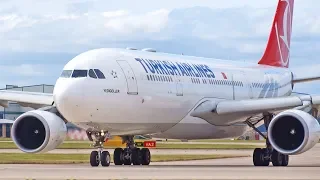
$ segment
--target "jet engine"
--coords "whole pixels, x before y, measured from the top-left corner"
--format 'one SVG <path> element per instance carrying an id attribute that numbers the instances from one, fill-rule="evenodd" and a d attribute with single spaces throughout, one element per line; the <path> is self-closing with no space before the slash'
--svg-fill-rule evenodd
<path id="1" fill-rule="evenodd" d="M 65 122 L 59 117 L 55 114 L 50 112 L 38 110 L 32 110 L 34 111 L 29 111 L 19 116 L 14 122 L 11 131 L 11 136 L 14 142 L 18 148 L 24 152 L 29 153 L 41 153 L 49 151 L 54 149 L 60 145 L 64 140 L 66 136 L 67 132 L 67 128 Z"/>
<path id="2" fill-rule="evenodd" d="M 295 155 L 300 154 L 307 151 L 313 147 L 318 143 L 320 136 L 320 126 L 318 120 L 311 115 L 303 111 L 299 110 L 287 110 L 276 115 L 270 123 L 268 129 L 268 138 L 271 144 L 275 150 L 283 154 L 288 155 Z"/>

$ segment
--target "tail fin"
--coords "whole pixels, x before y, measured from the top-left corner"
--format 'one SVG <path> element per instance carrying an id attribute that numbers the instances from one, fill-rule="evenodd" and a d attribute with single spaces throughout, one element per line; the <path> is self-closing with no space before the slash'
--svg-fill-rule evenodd
<path id="1" fill-rule="evenodd" d="M 282 67 L 289 68 L 290 52 L 290 46 L 292 30 L 292 20 L 293 14 L 294 0 L 279 0 L 271 31 L 266 49 L 263 56 L 258 64 L 274 66 L 278 67 Z"/>

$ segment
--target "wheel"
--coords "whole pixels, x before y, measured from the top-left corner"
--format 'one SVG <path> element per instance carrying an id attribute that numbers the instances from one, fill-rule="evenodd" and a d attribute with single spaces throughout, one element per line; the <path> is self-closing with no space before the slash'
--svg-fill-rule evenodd
<path id="1" fill-rule="evenodd" d="M 131 165 L 132 161 L 131 163 L 131 157 L 130 159 L 131 155 L 130 149 L 126 148 L 124 149 L 123 158 L 123 164 L 126 165 Z"/>
<path id="2" fill-rule="evenodd" d="M 289 160 L 289 155 L 282 155 L 282 162 L 281 166 L 288 166 Z"/>
<path id="3" fill-rule="evenodd" d="M 271 157 L 273 166 L 282 166 L 283 160 L 284 159 L 282 154 L 278 152 L 275 150 L 273 150 L 272 155 Z"/>
<path id="4" fill-rule="evenodd" d="M 116 148 L 114 151 L 114 155 L 113 160 L 114 158 L 114 164 L 117 165 L 123 165 L 123 159 L 122 161 L 123 157 L 122 159 L 123 153 L 123 149 L 121 148 Z"/>
<path id="5" fill-rule="evenodd" d="M 101 165 L 105 167 L 109 166 L 110 164 L 110 153 L 108 151 L 104 151 L 102 152 L 100 158 L 101 156 Z"/>
<path id="6" fill-rule="evenodd" d="M 268 150 L 265 148 L 262 149 L 262 155 L 261 153 L 262 158 L 261 156 L 262 160 L 262 166 L 269 166 L 270 162 L 270 159 L 269 158 L 265 158 L 265 154 L 266 156 L 268 154 Z"/>
<path id="7" fill-rule="evenodd" d="M 261 151 L 263 151 L 259 148 L 255 148 L 253 154 L 253 162 L 254 166 L 261 166 Z"/>
<path id="8" fill-rule="evenodd" d="M 131 159 L 132 157 L 132 164 L 135 165 L 141 165 L 141 150 L 138 148 L 136 148 L 132 150 Z"/>
<path id="9" fill-rule="evenodd" d="M 98 151 L 92 151 L 90 155 L 90 163 L 92 167 L 100 166 L 99 165 L 100 162 L 99 155 Z"/>
<path id="10" fill-rule="evenodd" d="M 256 148 L 254 151 L 253 156 L 253 162 L 254 166 L 269 166 L 270 161 L 268 159 L 264 158 L 264 156 L 266 153 L 266 151 L 267 149 Z"/>
<path id="11" fill-rule="evenodd" d="M 148 148 L 142 148 L 141 151 L 141 164 L 144 165 L 149 165 L 151 160 L 151 156 L 150 152 Z"/>

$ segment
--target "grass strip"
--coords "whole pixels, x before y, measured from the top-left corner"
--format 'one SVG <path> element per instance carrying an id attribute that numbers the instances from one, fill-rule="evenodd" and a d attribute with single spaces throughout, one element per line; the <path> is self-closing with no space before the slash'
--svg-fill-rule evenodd
<path id="1" fill-rule="evenodd" d="M 0 164 L 70 164 L 89 163 L 89 154 L 37 154 L 7 153 L 4 153 L 0 154 Z M 242 157 L 246 157 L 248 156 L 236 155 L 219 155 L 215 154 L 209 155 L 198 155 L 194 154 L 196 155 L 152 155 L 151 161 L 154 162 L 161 162 L 176 161 L 197 160 L 214 159 L 231 158 Z M 113 162 L 113 157 L 111 154 L 111 162 Z"/>

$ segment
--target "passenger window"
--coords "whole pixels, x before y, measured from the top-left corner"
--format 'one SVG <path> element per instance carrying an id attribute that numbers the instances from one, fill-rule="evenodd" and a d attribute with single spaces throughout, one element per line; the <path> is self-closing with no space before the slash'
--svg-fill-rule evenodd
<path id="1" fill-rule="evenodd" d="M 63 70 L 63 71 L 60 77 L 66 78 L 70 78 L 71 74 L 72 74 L 72 70 Z"/>
<path id="2" fill-rule="evenodd" d="M 72 74 L 73 79 L 74 78 L 87 77 L 88 70 L 74 70 Z"/>
<path id="3" fill-rule="evenodd" d="M 103 73 L 98 69 L 94 69 L 94 70 L 96 74 L 99 79 L 105 79 L 105 77 Z"/>
<path id="4" fill-rule="evenodd" d="M 89 77 L 96 79 L 97 79 L 97 77 L 93 70 L 91 68 L 89 71 Z"/>

